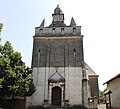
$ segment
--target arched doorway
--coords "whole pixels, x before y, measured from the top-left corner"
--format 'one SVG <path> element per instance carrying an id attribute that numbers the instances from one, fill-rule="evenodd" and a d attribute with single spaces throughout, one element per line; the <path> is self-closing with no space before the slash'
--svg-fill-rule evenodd
<path id="1" fill-rule="evenodd" d="M 52 98 L 51 102 L 52 100 L 52 105 L 61 106 L 61 97 L 62 93 L 61 95 L 62 91 L 61 88 L 57 86 L 56 86 L 52 88 Z"/>

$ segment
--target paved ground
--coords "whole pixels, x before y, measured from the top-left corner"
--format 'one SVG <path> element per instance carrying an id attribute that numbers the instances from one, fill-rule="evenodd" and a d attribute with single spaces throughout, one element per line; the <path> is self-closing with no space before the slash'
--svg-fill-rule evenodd
<path id="1" fill-rule="evenodd" d="M 99 106 L 98 104 L 98 109 L 106 109 L 106 105 L 104 104 L 100 104 Z"/>

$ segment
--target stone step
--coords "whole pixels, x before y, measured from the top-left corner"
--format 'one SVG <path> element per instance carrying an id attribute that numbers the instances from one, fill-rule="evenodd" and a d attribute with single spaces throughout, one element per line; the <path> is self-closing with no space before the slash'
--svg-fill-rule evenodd
<path id="1" fill-rule="evenodd" d="M 67 107 L 55 106 L 48 106 L 50 107 L 45 107 L 45 109 L 69 109 Z"/>

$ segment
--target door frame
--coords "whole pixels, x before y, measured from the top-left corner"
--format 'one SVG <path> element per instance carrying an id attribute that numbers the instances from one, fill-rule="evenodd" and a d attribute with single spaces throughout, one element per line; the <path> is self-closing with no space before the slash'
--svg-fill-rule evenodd
<path id="1" fill-rule="evenodd" d="M 61 82 L 62 83 L 48 83 L 48 101 L 49 105 L 53 106 L 52 105 L 52 88 L 57 86 L 58 87 L 62 88 L 61 89 L 61 106 L 64 106 L 65 96 L 65 84 Z"/>

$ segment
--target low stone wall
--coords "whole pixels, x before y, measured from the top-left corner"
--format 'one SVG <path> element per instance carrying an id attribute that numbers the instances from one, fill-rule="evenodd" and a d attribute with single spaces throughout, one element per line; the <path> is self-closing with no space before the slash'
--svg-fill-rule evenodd
<path id="1" fill-rule="evenodd" d="M 0 109 L 25 109 L 25 106 L 26 102 L 25 98 L 15 98 L 13 102 L 12 99 L 8 99 L 0 100 Z"/>
<path id="2" fill-rule="evenodd" d="M 15 99 L 15 102 L 14 109 L 25 109 L 25 105 L 26 101 L 25 99 Z"/>

